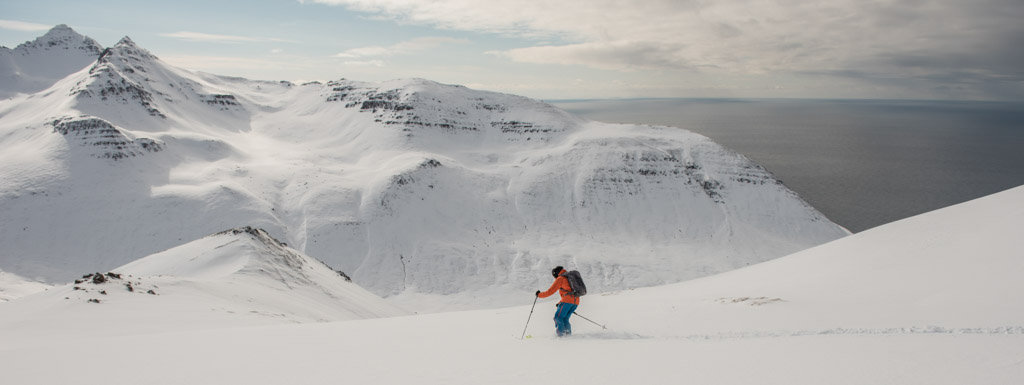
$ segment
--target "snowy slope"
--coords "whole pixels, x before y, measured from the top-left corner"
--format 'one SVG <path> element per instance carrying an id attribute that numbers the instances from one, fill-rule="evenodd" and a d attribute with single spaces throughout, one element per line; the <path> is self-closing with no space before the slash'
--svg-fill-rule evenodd
<path id="1" fill-rule="evenodd" d="M 91 336 L 87 327 L 74 336 L 51 336 L 40 323 L 0 324 L 0 362 L 6 363 L 5 377 L 17 383 L 255 383 L 293 383 L 326 384 L 340 381 L 377 383 L 534 384 L 569 375 L 577 382 L 591 384 L 654 383 L 777 384 L 1018 384 L 1024 381 L 1024 320 L 1024 288 L 1018 231 L 1024 224 L 1024 186 L 998 194 L 879 227 L 796 254 L 740 270 L 678 284 L 586 296 L 578 312 L 609 327 L 605 330 L 575 316 L 573 338 L 554 339 L 551 321 L 553 301 L 538 302 L 526 333 L 529 339 L 519 340 L 530 311 L 528 294 L 520 307 L 330 323 L 157 333 Z M 8 311 L 15 301 L 0 307 L 0 320 L 8 319 Z"/>
<path id="2" fill-rule="evenodd" d="M 30 94 L 46 89 L 57 81 L 89 65 L 100 55 L 102 48 L 95 40 L 79 34 L 69 27 L 63 24 L 54 27 L 44 35 L 30 42 L 26 42 L 14 48 L 0 47 L 0 100 L 20 94 Z"/>
<path id="3" fill-rule="evenodd" d="M 8 272 L 0 271 L 0 303 L 8 301 L 28 295 L 47 290 L 51 286 L 42 283 L 33 281 Z"/>
<path id="4" fill-rule="evenodd" d="M 696 134 L 676 128 L 607 124 L 582 120 L 547 104 L 517 96 L 480 91 L 418 79 L 373 83 L 345 80 L 300 85 L 198 74 L 172 67 L 125 37 L 92 64 L 38 93 L 0 102 L 0 218 L 0 269 L 64 282 L 86 271 L 103 271 L 226 228 L 259 226 L 301 251 L 348 272 L 359 285 L 411 308 L 495 306 L 514 303 L 517 293 L 530 290 L 548 279 L 542 268 L 561 264 L 588 274 L 593 291 L 603 291 L 676 282 L 757 263 L 848 235 L 754 163 Z"/>
<path id="5" fill-rule="evenodd" d="M 641 289 L 606 302 L 608 311 L 638 311 L 644 306 L 630 296 L 642 296 L 649 302 L 661 300 L 699 305 L 686 310 L 694 311 L 684 330 L 697 332 L 729 330 L 740 332 L 761 329 L 787 329 L 804 332 L 827 325 L 832 328 L 882 330 L 913 327 L 986 332 L 1005 328 L 1016 333 L 1024 332 L 1024 307 L 1018 306 L 1024 299 L 1021 276 L 1024 271 L 1019 231 L 1024 222 L 1024 190 L 1022 186 L 983 198 L 892 223 L 775 260 L 691 282 L 651 289 Z M 714 308 L 744 309 L 735 313 L 707 314 Z"/>
<path id="6" fill-rule="evenodd" d="M 50 334 L 73 336 L 88 328 L 90 334 L 117 335 L 127 333 L 146 333 L 269 324 L 318 322 L 387 317 L 408 314 L 358 286 L 323 263 L 285 246 L 261 230 L 246 227 L 222 232 L 135 261 L 110 272 L 85 274 L 73 283 L 52 288 L 46 292 L 17 299 L 4 305 L 5 327 L 25 323 L 38 324 Z"/>

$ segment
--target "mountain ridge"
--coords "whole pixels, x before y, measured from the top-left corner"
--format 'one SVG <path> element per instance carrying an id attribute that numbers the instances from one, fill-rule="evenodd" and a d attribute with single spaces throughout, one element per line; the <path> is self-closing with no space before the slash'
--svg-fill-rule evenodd
<path id="1" fill-rule="evenodd" d="M 373 83 L 344 80 L 299 85 L 193 73 L 167 65 L 126 37 L 93 63 L 40 93 L 0 102 L 0 159 L 4 173 L 17 176 L 0 188 L 0 215 L 10 219 L 0 224 L 0 267 L 28 276 L 60 281 L 84 270 L 105 270 L 220 230 L 245 224 L 260 227 L 304 252 L 340 268 L 366 289 L 402 304 L 402 297 L 454 302 L 456 306 L 514 303 L 515 293 L 543 284 L 547 265 L 563 264 L 586 272 L 595 291 L 664 284 L 711 274 L 773 258 L 849 234 L 801 200 L 763 168 L 701 136 L 677 128 L 590 122 L 529 98 L 412 79 Z M 60 244 L 47 241 L 53 233 L 66 236 Z"/>

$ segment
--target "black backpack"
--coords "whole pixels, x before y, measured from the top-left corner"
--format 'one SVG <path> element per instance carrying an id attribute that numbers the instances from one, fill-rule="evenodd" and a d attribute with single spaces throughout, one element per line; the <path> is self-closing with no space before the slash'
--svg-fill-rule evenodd
<path id="1" fill-rule="evenodd" d="M 587 291 L 586 286 L 582 278 L 580 273 L 576 270 L 572 270 L 564 274 L 567 279 L 571 289 L 573 295 L 578 297 L 581 296 L 586 295 Z"/>

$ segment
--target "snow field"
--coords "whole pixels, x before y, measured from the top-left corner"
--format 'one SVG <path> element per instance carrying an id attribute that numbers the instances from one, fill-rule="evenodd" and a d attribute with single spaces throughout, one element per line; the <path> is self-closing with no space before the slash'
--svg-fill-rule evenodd
<path id="1" fill-rule="evenodd" d="M 26 384 L 88 379 L 85 383 L 335 383 L 342 381 L 381 383 L 515 384 L 539 383 L 566 376 L 585 383 L 850 384 L 1017 384 L 1024 378 L 1024 311 L 1014 305 L 1022 300 L 1014 230 L 1022 224 L 1018 204 L 1024 196 L 1024 187 L 883 226 L 783 258 L 735 271 L 672 285 L 592 294 L 584 298 L 578 312 L 610 329 L 606 330 L 573 316 L 574 336 L 560 340 L 553 335 L 554 300 L 538 301 L 526 332 L 529 338 L 520 339 L 530 312 L 531 293 L 518 293 L 524 306 L 335 322 L 288 324 L 285 318 L 260 325 L 236 313 L 236 326 L 209 323 L 164 331 L 119 330 L 123 323 L 101 315 L 108 304 L 52 303 L 42 293 L 0 306 L 0 320 L 11 320 L 9 310 L 30 304 L 54 309 L 50 322 L 81 326 L 70 333 L 53 333 L 54 323 L 0 321 L 0 361 L 10 365 L 9 378 Z M 163 314 L 168 326 L 196 314 Z M 966 244 L 986 252 L 962 256 Z M 987 298 L 997 298 L 1006 306 L 994 307 Z M 220 265 L 200 263 L 218 272 Z M 947 286 L 960 293 L 949 297 Z"/>
<path id="2" fill-rule="evenodd" d="M 695 340 L 664 338 L 619 338 L 616 334 L 584 331 L 587 327 L 576 321 L 577 336 L 563 341 L 534 332 L 534 339 L 518 340 L 514 318 L 529 308 L 495 314 L 481 312 L 457 313 L 335 323 L 157 334 L 144 337 L 72 340 L 67 343 L 19 348 L 17 356 L 4 354 L 5 362 L 12 364 L 9 378 L 22 379 L 25 384 L 67 381 L 90 383 L 214 384 L 219 383 L 294 383 L 324 384 L 345 381 L 388 384 L 423 383 L 473 384 L 508 384 L 541 383 L 566 375 L 587 384 L 655 383 L 660 384 L 686 382 L 732 384 L 854 384 L 877 383 L 923 384 L 1013 384 L 1021 378 L 1020 361 L 1024 336 L 972 335 L 843 335 Z M 538 327 L 550 333 L 550 320 L 534 319 Z M 51 370 L 57 363 L 63 370 Z"/>

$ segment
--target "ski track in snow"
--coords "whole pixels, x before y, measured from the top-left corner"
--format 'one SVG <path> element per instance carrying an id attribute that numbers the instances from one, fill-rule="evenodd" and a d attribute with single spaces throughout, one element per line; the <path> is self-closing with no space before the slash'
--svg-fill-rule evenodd
<path id="1" fill-rule="evenodd" d="M 698 340 L 752 339 L 761 338 L 776 338 L 833 335 L 843 336 L 848 335 L 904 335 L 927 334 L 970 335 L 1024 335 L 1024 327 L 1020 326 L 985 328 L 948 328 L 937 326 L 925 326 L 923 327 L 873 328 L 838 328 L 815 330 L 809 330 L 787 331 L 783 330 L 773 331 L 751 331 L 729 332 L 710 334 L 699 334 L 676 336 L 660 336 L 656 338 Z M 642 337 L 646 338 L 654 338 L 656 337 Z"/>
<path id="2" fill-rule="evenodd" d="M 569 339 L 622 340 L 647 339 L 688 340 L 700 341 L 717 340 L 779 338 L 817 336 L 879 336 L 914 335 L 1024 335 L 1024 326 L 1016 326 L 981 328 L 949 328 L 937 326 L 925 326 L 923 327 L 865 328 L 836 328 L 813 330 L 775 330 L 726 332 L 707 334 L 666 335 L 649 335 L 620 331 L 577 332 Z M 519 335 L 514 338 L 519 339 Z"/>

